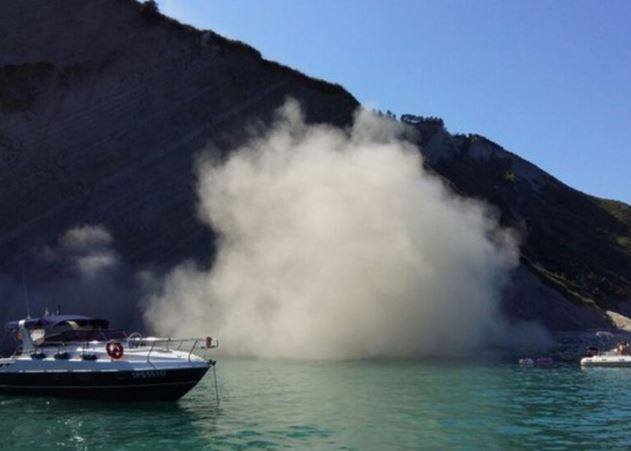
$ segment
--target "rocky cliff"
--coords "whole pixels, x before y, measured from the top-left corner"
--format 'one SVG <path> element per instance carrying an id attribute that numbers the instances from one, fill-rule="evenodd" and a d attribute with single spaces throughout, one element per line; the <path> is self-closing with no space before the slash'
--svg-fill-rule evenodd
<path id="1" fill-rule="evenodd" d="M 0 272 L 0 294 L 7 303 L 6 316 L 22 309 L 14 306 L 22 276 L 42 290 L 31 302 L 42 305 L 46 288 L 69 276 L 64 268 L 61 247 L 65 232 L 81 224 L 100 224 L 116 238 L 109 251 L 131 268 L 167 268 L 188 258 L 206 262 L 213 248 L 213 234 L 196 219 L 194 165 L 200 148 L 210 146 L 219 155 L 248 137 L 254 127 L 265 125 L 288 96 L 300 101 L 308 122 L 347 126 L 359 103 L 341 86 L 310 78 L 294 70 L 262 58 L 258 51 L 244 44 L 183 25 L 134 0 L 68 0 L 59 3 L 42 0 L 14 0 L 0 3 Z M 419 131 L 416 143 L 425 156 L 426 165 L 464 195 L 483 199 L 496 207 L 502 223 L 518 230 L 522 240 L 522 263 L 506 296 L 506 310 L 512 317 L 540 320 L 555 330 L 611 326 L 607 310 L 626 313 L 631 295 L 631 208 L 621 203 L 598 199 L 569 188 L 540 169 L 482 137 L 448 134 L 440 120 L 405 116 L 405 122 Z M 93 283 L 80 292 L 65 287 L 55 299 L 75 306 L 82 295 L 117 296 L 117 292 L 94 293 Z M 97 245 L 110 242 L 98 232 Z M 123 299 L 133 304 L 133 295 Z"/>
<path id="2" fill-rule="evenodd" d="M 507 309 L 513 316 L 536 319 L 555 329 L 579 329 L 589 327 L 606 327 L 611 320 L 609 312 L 628 313 L 631 296 L 631 207 L 623 203 L 594 197 L 571 188 L 534 165 L 480 135 L 453 135 L 447 132 L 441 119 L 404 115 L 402 119 L 420 131 L 418 142 L 426 157 L 426 164 L 443 177 L 459 192 L 470 197 L 482 199 L 494 206 L 499 214 L 501 223 L 517 231 L 521 240 L 521 267 L 516 276 L 516 282 L 508 296 Z"/>

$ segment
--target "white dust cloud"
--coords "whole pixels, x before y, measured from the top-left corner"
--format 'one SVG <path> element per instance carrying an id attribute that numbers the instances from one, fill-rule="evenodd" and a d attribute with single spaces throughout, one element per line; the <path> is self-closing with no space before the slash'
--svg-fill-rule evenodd
<path id="1" fill-rule="evenodd" d="M 43 255 L 48 261 L 59 260 L 64 260 L 66 264 L 71 266 L 78 274 L 92 278 L 105 271 L 113 269 L 118 265 L 119 259 L 117 254 L 112 248 L 113 240 L 108 230 L 100 225 L 82 225 L 68 230 L 61 236 L 56 249 L 44 248 Z"/>
<path id="2" fill-rule="evenodd" d="M 458 354 L 501 341 L 508 328 L 498 312 L 501 290 L 517 260 L 518 249 L 509 232 L 502 230 L 482 204 L 456 196 L 435 176 L 425 171 L 417 149 L 400 138 L 403 129 L 395 121 L 360 112 L 349 132 L 325 126 L 305 125 L 298 104 L 289 101 L 268 133 L 231 153 L 227 162 L 204 161 L 199 165 L 199 215 L 219 236 L 218 252 L 210 272 L 186 263 L 169 273 L 159 291 L 149 299 L 146 320 L 158 333 L 185 336 L 211 334 L 218 337 L 226 354 L 299 358 L 336 358 L 409 357 Z"/>

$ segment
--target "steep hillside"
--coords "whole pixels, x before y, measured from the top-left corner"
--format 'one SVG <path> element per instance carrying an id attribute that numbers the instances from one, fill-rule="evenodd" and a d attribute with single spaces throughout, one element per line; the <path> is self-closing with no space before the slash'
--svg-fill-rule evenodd
<path id="1" fill-rule="evenodd" d="M 20 266 L 23 258 L 33 247 L 45 245 L 78 222 L 104 224 L 116 237 L 119 250 L 134 263 L 165 263 L 205 253 L 213 237 L 195 220 L 192 168 L 196 151 L 209 141 L 219 150 L 247 136 L 247 129 L 254 121 L 265 122 L 288 95 L 300 100 L 310 121 L 344 125 L 350 120 L 358 102 L 341 87 L 304 76 L 298 72 L 261 58 L 258 52 L 247 45 L 188 27 L 162 16 L 132 0 L 72 0 L 65 2 L 21 0 L 0 3 L 0 178 L 4 186 L 0 193 L 0 267 L 5 270 Z"/>
<path id="2" fill-rule="evenodd" d="M 65 265 L 72 254 L 92 265 L 118 259 L 126 268 L 162 270 L 189 258 L 206 264 L 213 247 L 213 234 L 197 219 L 194 168 L 199 149 L 209 145 L 219 155 L 246 139 L 256 125 L 264 125 L 289 95 L 300 101 L 309 122 L 346 126 L 359 103 L 340 86 L 312 78 L 261 57 L 260 53 L 247 45 L 183 25 L 134 0 L 67 0 L 61 3 L 42 0 L 15 0 L 0 3 L 0 274 L 0 296 L 5 304 L 0 320 L 22 311 L 23 286 L 29 285 L 35 308 L 51 302 L 77 306 L 84 297 L 99 298 L 86 313 L 113 313 L 104 308 L 129 309 L 137 296 L 110 287 L 133 286 L 132 271 L 123 271 L 98 284 L 91 280 L 65 285 L 63 281 L 74 277 Z M 419 131 L 417 142 L 428 166 L 464 195 L 484 199 L 497 208 L 502 223 L 518 230 L 522 239 L 522 263 L 506 296 L 505 310 L 515 318 L 540 320 L 555 330 L 611 326 L 606 310 L 630 313 L 631 285 L 631 207 L 621 203 L 598 199 L 573 190 L 531 164 L 482 137 L 448 134 L 440 120 L 405 116 L 404 121 Z M 97 224 L 105 228 L 89 230 L 96 257 L 81 247 L 87 230 L 67 231 L 85 224 Z"/>
<path id="3" fill-rule="evenodd" d="M 598 315 L 607 323 L 604 310 L 629 312 L 627 300 L 631 300 L 631 207 L 620 202 L 599 199 L 574 190 L 535 166 L 479 135 L 451 135 L 445 129 L 441 119 L 404 115 L 403 119 L 420 131 L 419 144 L 424 150 L 427 165 L 450 182 L 456 190 L 467 196 L 484 199 L 497 208 L 502 223 L 517 230 L 522 240 L 522 264 L 541 281 L 577 306 L 596 307 L 595 317 L 586 321 L 598 325 Z M 569 320 L 565 310 L 556 315 L 554 302 L 547 302 L 548 313 L 543 313 L 535 307 L 536 303 L 550 299 L 529 293 L 528 298 L 522 296 L 507 308 L 522 317 L 541 318 L 554 328 L 590 327 L 582 319 Z"/>

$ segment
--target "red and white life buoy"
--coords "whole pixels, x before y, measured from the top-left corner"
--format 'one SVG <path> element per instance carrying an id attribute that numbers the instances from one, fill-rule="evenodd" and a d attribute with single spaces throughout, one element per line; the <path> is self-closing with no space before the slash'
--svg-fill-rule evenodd
<path id="1" fill-rule="evenodd" d="M 122 344 L 116 341 L 111 341 L 107 343 L 106 347 L 106 351 L 107 353 L 112 359 L 117 360 L 123 357 L 124 351 Z"/>

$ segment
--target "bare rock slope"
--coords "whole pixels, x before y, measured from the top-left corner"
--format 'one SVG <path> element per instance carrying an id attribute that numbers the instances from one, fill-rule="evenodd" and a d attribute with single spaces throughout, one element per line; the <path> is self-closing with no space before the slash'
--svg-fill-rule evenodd
<path id="1" fill-rule="evenodd" d="M 313 79 L 262 58 L 255 49 L 208 32 L 201 32 L 156 14 L 135 1 L 111 0 L 52 2 L 35 0 L 0 2 L 0 178 L 3 184 L 0 193 L 0 266 L 17 265 L 31 248 L 49 243 L 76 222 L 105 224 L 112 232 L 126 257 L 137 263 L 178 260 L 197 254 L 212 238 L 195 218 L 192 168 L 197 150 L 211 140 L 219 149 L 245 138 L 246 126 L 258 121 L 265 122 L 289 95 L 300 100 L 309 120 L 341 125 L 349 121 L 358 102 L 339 86 Z"/>
<path id="2" fill-rule="evenodd" d="M 53 258 L 60 236 L 80 224 L 101 224 L 115 237 L 113 254 L 131 268 L 167 268 L 188 258 L 208 263 L 213 247 L 213 233 L 198 222 L 195 209 L 194 168 L 198 150 L 210 142 L 219 154 L 246 139 L 251 124 L 265 124 L 289 95 L 300 101 L 310 122 L 347 126 L 358 104 L 354 97 L 338 85 L 317 80 L 263 58 L 253 47 L 180 24 L 133 0 L 67 0 L 63 2 L 39 0 L 0 1 L 0 269 L 0 295 L 5 303 L 15 302 L 16 282 L 25 271 L 35 286 L 68 277 L 62 264 Z M 404 121 L 419 131 L 417 144 L 425 156 L 426 165 L 464 195 L 483 199 L 496 207 L 503 223 L 517 229 L 523 238 L 522 263 L 506 296 L 505 310 L 514 318 L 537 320 L 556 330 L 614 326 L 607 311 L 627 314 L 631 297 L 631 208 L 621 203 L 598 199 L 573 190 L 531 164 L 482 137 L 448 134 L 440 120 L 405 116 Z M 64 302 L 81 297 L 72 290 L 62 289 Z M 83 294 L 89 294 L 94 284 L 87 284 Z"/>
<path id="3" fill-rule="evenodd" d="M 594 197 L 571 188 L 534 165 L 480 135 L 452 135 L 446 131 L 440 119 L 407 115 L 402 118 L 420 131 L 418 143 L 424 150 L 426 164 L 448 181 L 456 191 L 470 197 L 482 199 L 495 207 L 502 224 L 513 228 L 519 234 L 521 241 L 521 268 L 515 276 L 515 283 L 507 297 L 507 309 L 513 316 L 540 320 L 553 329 L 578 329 L 611 326 L 611 316 L 606 312 L 611 311 L 629 315 L 631 295 L 631 207 L 623 203 Z"/>

